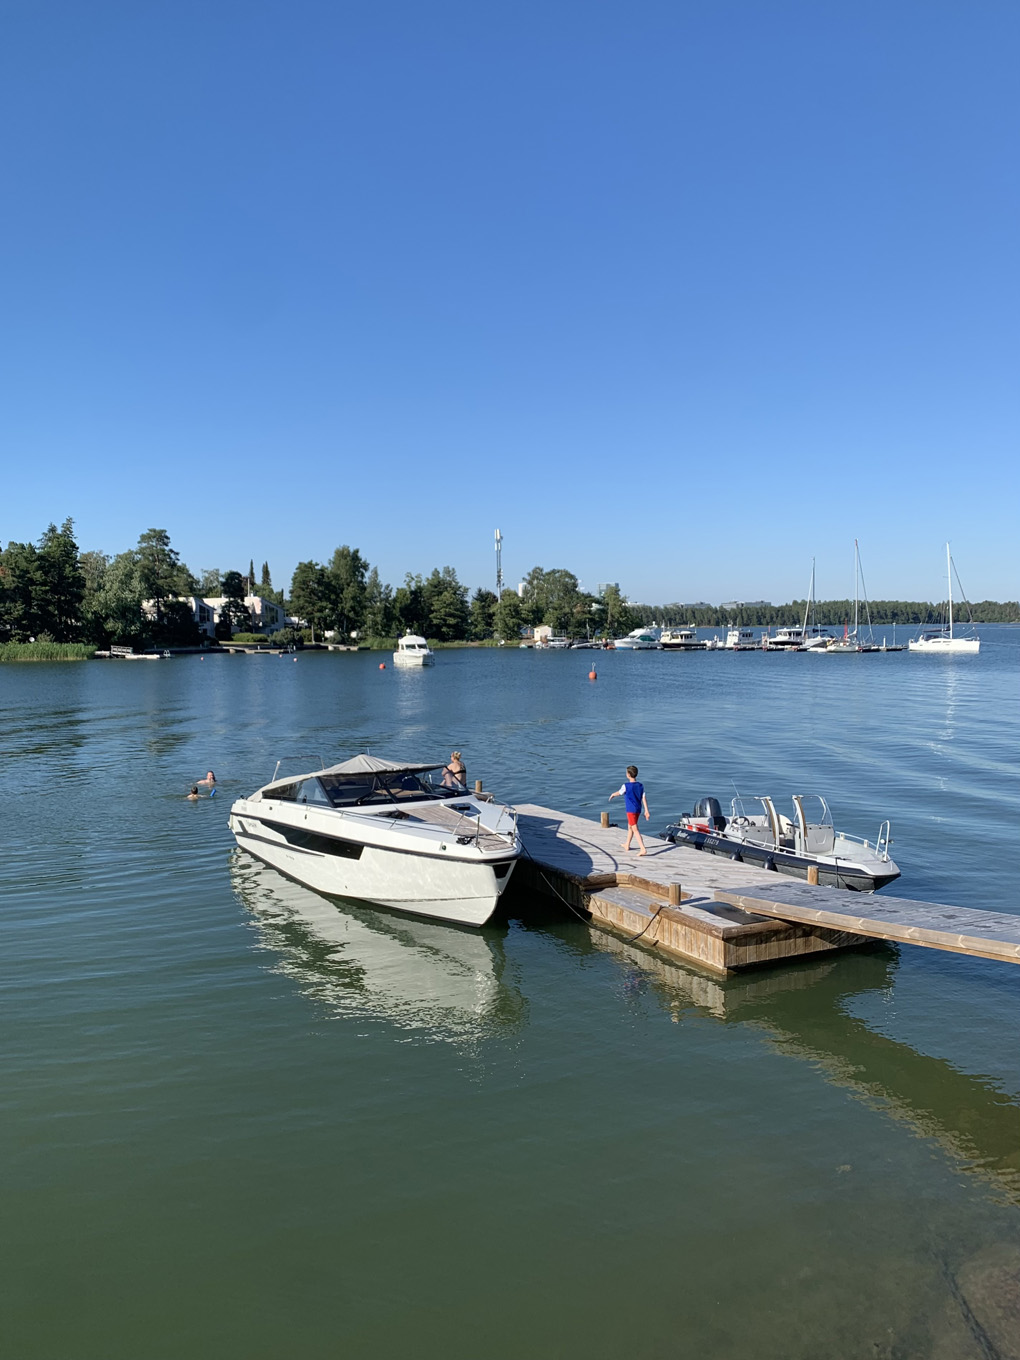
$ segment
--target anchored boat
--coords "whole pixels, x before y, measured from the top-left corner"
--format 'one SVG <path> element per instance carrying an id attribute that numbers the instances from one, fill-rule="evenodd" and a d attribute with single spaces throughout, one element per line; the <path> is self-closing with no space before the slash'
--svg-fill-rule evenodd
<path id="1" fill-rule="evenodd" d="M 240 847 L 316 891 L 361 900 L 427 917 L 480 927 L 491 917 L 521 851 L 514 811 L 499 803 L 471 794 L 439 764 L 404 763 L 360 755 L 348 761 L 306 774 L 273 781 L 231 807 L 230 827 Z"/>
<path id="2" fill-rule="evenodd" d="M 889 820 L 882 822 L 875 842 L 834 830 L 831 814 L 824 797 L 793 795 L 793 818 L 781 814 L 770 797 L 734 797 L 729 818 L 723 815 L 719 801 L 710 797 L 698 801 L 692 814 L 685 814 L 665 830 L 667 840 L 769 869 L 806 880 L 809 868 L 817 868 L 819 884 L 871 893 L 900 877 L 900 871 L 889 855 L 891 840 Z"/>
<path id="3" fill-rule="evenodd" d="M 406 667 L 419 667 L 435 664 L 435 655 L 428 646 L 426 639 L 417 635 L 407 634 L 398 639 L 397 648 L 393 654 L 393 662 L 395 666 Z"/>

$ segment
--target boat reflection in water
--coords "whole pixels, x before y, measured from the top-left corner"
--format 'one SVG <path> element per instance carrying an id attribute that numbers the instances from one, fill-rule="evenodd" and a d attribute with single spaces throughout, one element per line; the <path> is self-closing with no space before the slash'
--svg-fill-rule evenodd
<path id="1" fill-rule="evenodd" d="M 359 903 L 322 896 L 237 850 L 229 863 L 232 885 L 257 926 L 260 947 L 276 956 L 277 970 L 294 979 L 304 992 L 336 1014 L 383 1019 L 402 1028 L 455 1042 L 468 1042 L 521 1027 L 528 1006 L 516 986 L 506 980 L 501 927 L 468 930 L 390 914 Z"/>
<path id="2" fill-rule="evenodd" d="M 779 1052 L 811 1063 L 829 1082 L 936 1142 L 965 1170 L 982 1176 L 1013 1204 L 1020 1204 L 1020 1105 L 989 1078 L 964 1072 L 946 1060 L 924 1054 L 873 1029 L 852 1013 L 856 999 L 892 988 L 899 961 L 894 947 L 881 945 L 789 967 L 717 979 L 663 959 L 606 932 L 591 931 L 592 946 L 611 955 L 636 978 L 646 983 L 678 1024 L 689 1014 L 708 1013 L 724 1024 L 749 1025 L 772 1040 Z"/>

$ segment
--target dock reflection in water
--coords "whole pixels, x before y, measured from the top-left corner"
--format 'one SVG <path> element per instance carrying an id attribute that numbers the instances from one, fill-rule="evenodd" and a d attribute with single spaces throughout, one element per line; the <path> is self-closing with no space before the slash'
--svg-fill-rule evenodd
<path id="1" fill-rule="evenodd" d="M 260 947 L 276 956 L 278 970 L 297 981 L 303 992 L 337 1014 L 378 1018 L 436 1039 L 464 1043 L 520 1028 L 528 1007 L 517 987 L 508 978 L 500 926 L 468 930 L 397 915 L 349 900 L 328 898 L 298 884 L 239 850 L 231 853 L 230 874 L 234 891 L 249 911 L 258 932 Z"/>
<path id="2" fill-rule="evenodd" d="M 837 957 L 723 979 L 712 978 L 656 956 L 606 932 L 592 931 L 593 946 L 614 956 L 634 974 L 648 982 L 677 1021 L 688 1011 L 708 1012 L 723 1023 L 751 1025 L 769 1036 L 781 1052 L 810 1061 L 828 1080 L 935 1141 L 966 1170 L 982 1174 L 1010 1201 L 1020 1205 L 1020 1104 L 983 1077 L 963 1072 L 943 1059 L 929 1056 L 875 1031 L 848 1011 L 851 1001 L 863 993 L 884 991 L 893 985 L 898 965 L 895 949 L 879 945 Z"/>

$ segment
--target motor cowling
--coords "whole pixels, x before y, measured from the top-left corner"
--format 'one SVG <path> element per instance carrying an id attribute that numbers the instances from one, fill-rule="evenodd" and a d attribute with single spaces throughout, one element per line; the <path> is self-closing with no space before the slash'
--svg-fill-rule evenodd
<path id="1" fill-rule="evenodd" d="M 713 797 L 707 797 L 698 801 L 694 808 L 693 817 L 700 821 L 708 822 L 716 830 L 724 829 L 726 822 L 719 801 Z"/>

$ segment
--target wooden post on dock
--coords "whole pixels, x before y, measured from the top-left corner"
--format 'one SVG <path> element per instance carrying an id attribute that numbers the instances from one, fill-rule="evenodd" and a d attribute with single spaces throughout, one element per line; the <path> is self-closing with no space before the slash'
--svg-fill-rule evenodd
<path id="1" fill-rule="evenodd" d="M 678 882 L 671 882 L 668 886 L 668 899 L 669 905 L 674 906 L 680 905 L 682 900 L 682 895 L 681 884 Z"/>
<path id="2" fill-rule="evenodd" d="M 819 880 L 819 870 L 817 865 L 809 865 L 807 869 L 807 883 L 813 885 L 817 885 Z"/>
<path id="3" fill-rule="evenodd" d="M 600 815 L 601 828 L 609 828 L 609 815 L 608 811 L 602 811 Z"/>
<path id="4" fill-rule="evenodd" d="M 483 791 L 483 780 L 475 780 L 475 794 L 480 795 Z"/>

